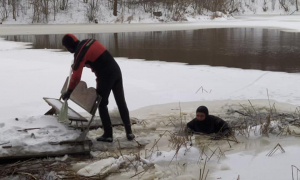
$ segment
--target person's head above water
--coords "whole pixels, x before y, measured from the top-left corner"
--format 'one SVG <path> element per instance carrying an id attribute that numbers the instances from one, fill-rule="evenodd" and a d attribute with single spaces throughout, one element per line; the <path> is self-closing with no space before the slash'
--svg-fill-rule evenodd
<path id="1" fill-rule="evenodd" d="M 72 34 L 66 34 L 62 39 L 62 45 L 66 47 L 66 48 L 70 53 L 74 53 L 80 41 Z"/>
<path id="2" fill-rule="evenodd" d="M 205 106 L 199 106 L 196 111 L 196 119 L 200 121 L 203 121 L 209 116 L 209 112 L 207 107 Z"/>

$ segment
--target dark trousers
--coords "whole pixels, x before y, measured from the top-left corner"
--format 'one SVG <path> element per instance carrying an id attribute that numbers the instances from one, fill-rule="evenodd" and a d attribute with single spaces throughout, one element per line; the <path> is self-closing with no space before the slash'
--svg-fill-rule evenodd
<path id="1" fill-rule="evenodd" d="M 114 95 L 115 100 L 119 110 L 120 114 L 122 120 L 127 134 L 128 134 L 132 133 L 130 120 L 129 113 L 125 99 L 123 84 L 122 76 L 121 71 L 119 67 L 115 61 L 112 63 L 111 61 L 110 65 L 103 68 L 97 74 L 97 92 L 102 98 L 102 99 L 99 106 L 99 112 L 103 127 L 104 131 L 104 136 L 108 137 L 112 137 L 113 134 L 112 129 L 111 119 L 110 118 L 107 106 L 109 102 L 110 91 L 111 92 L 112 91 Z"/>

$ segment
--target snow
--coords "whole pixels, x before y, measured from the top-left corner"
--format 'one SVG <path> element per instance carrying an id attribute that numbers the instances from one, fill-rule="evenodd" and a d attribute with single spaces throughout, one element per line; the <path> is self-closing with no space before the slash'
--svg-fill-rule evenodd
<path id="1" fill-rule="evenodd" d="M 101 24 L 97 25 L 87 24 L 55 25 L 2 25 L 1 27 L 0 35 L 6 35 L 29 34 L 53 34 L 76 33 L 101 33 L 124 32 L 133 32 L 150 31 L 183 30 L 207 29 L 210 28 L 236 28 L 240 27 L 257 28 L 267 28 L 271 29 L 273 28 L 288 32 L 300 32 L 300 15 L 242 15 L 240 16 L 234 16 L 236 18 L 225 21 L 214 20 L 214 21 L 189 22 L 175 23 L 167 23 L 159 24 L 161 23 L 141 24 Z"/>
<path id="2" fill-rule="evenodd" d="M 256 99 L 268 99 L 266 89 L 268 89 L 270 99 L 276 100 L 281 108 L 285 110 L 294 111 L 300 100 L 298 87 L 294 83 L 300 81 L 300 75 L 295 73 L 272 72 L 255 70 L 246 70 L 231 68 L 203 66 L 188 66 L 182 63 L 169 63 L 158 61 L 130 60 L 126 58 L 115 58 L 123 71 L 125 92 L 128 106 L 134 116 L 138 118 L 148 117 L 152 115 L 174 114 L 178 112 L 170 109 L 178 109 L 180 102 L 182 110 L 188 113 L 194 112 L 196 107 L 204 104 L 218 113 L 227 106 L 236 106 L 240 103 L 247 103 L 246 99 L 251 99 L 254 105 L 262 105 L 268 107 L 268 100 L 252 100 Z M 52 150 L 59 147 L 45 146 L 50 141 L 57 141 L 71 139 L 77 137 L 80 132 L 69 129 L 58 123 L 54 117 L 40 116 L 51 108 L 41 97 L 58 98 L 71 64 L 72 57 L 70 53 L 47 49 L 43 50 L 27 49 L 29 43 L 19 43 L 0 40 L 0 53 L 2 64 L 0 68 L 1 75 L 0 80 L 2 88 L 0 90 L 0 111 L 1 115 L 0 126 L 1 142 L 11 141 L 12 146 L 24 145 L 24 153 L 35 147 L 34 151 Z M 95 75 L 86 68 L 83 73 L 82 80 L 87 82 L 88 87 L 95 87 Z M 22 128 L 37 128 L 41 130 L 33 130 L 26 133 L 16 131 Z M 111 95 L 109 107 L 110 111 L 115 108 L 116 103 Z M 162 123 L 154 121 L 148 126 L 154 129 Z M 70 107 L 75 110 L 81 109 L 69 103 Z M 9 151 L 1 149 L 1 153 L 9 153 Z M 207 92 L 199 90 L 200 86 L 204 88 Z M 36 139 L 31 137 L 31 133 L 35 135 Z M 137 124 L 134 128 L 141 129 Z M 96 133 L 95 137 L 102 134 Z M 229 100 L 240 100 L 235 102 Z M 17 117 L 19 121 L 14 120 Z"/>
<path id="3" fill-rule="evenodd" d="M 270 104 L 276 103 L 276 108 L 283 111 L 294 112 L 300 101 L 298 82 L 300 82 L 300 73 L 289 73 L 204 66 L 188 66 L 182 63 L 168 63 L 159 61 L 129 60 L 125 58 L 115 58 L 123 71 L 125 92 L 128 106 L 131 111 L 131 115 L 140 118 L 149 118 L 150 123 L 147 127 L 155 129 L 163 126 L 160 118 L 179 113 L 179 107 L 185 114 L 194 113 L 196 108 L 200 105 L 206 105 L 212 113 L 224 113 L 229 109 L 248 103 L 247 99 L 250 99 L 253 105 L 268 108 L 267 91 L 271 100 Z M 26 49 L 28 44 L 0 40 L 0 57 L 3 62 L 0 68 L 0 80 L 1 84 L 0 95 L 0 144 L 8 141 L 22 153 L 59 150 L 65 147 L 47 145 L 49 141 L 57 141 L 77 138 L 80 131 L 72 130 L 57 122 L 55 117 L 40 115 L 51 109 L 41 97 L 59 97 L 61 88 L 68 73 L 72 58 L 71 54 L 54 50 L 42 50 Z M 294 145 L 300 142 L 298 138 L 285 138 L 272 136 L 268 138 L 254 136 L 242 141 L 231 149 L 225 152 L 226 157 L 219 162 L 213 157 L 207 166 L 211 170 L 209 175 L 211 179 L 237 179 L 238 175 L 243 179 L 262 179 L 286 179 L 291 177 L 291 164 L 300 167 L 298 153 L 299 147 Z M 201 24 L 193 23 L 154 25 L 136 25 L 132 27 L 120 25 L 114 27 L 123 27 L 125 31 L 133 31 L 136 26 L 141 30 L 149 30 L 161 27 L 166 29 L 223 27 L 244 26 L 277 27 L 299 31 L 300 27 L 295 16 L 259 16 L 241 16 L 240 19 L 230 20 L 230 23 L 219 21 L 214 21 Z M 197 162 L 200 155 L 199 149 L 195 146 L 187 148 L 182 147 L 174 159 L 176 163 L 189 162 L 189 166 L 184 174 L 173 174 L 157 164 L 169 163 L 175 155 L 175 150 L 163 150 L 154 152 L 149 159 L 144 159 L 145 163 L 156 162 L 154 172 L 146 172 L 143 179 L 152 179 L 156 178 L 167 179 L 198 179 L 199 169 Z M 82 175 L 91 176 L 101 172 L 115 171 L 124 160 L 120 159 L 109 158 L 91 163 L 83 163 L 75 164 L 73 168 Z M 48 26 L 11 26 L 12 33 L 18 33 L 27 28 L 27 33 L 34 33 Z M 95 87 L 95 75 L 85 69 L 82 79 L 90 86 Z M 282 153 L 278 150 L 271 158 L 265 155 L 274 148 L 277 143 L 281 144 L 286 152 Z M 77 26 L 82 27 L 80 31 L 85 31 L 87 27 L 77 25 L 75 26 L 63 26 L 62 30 L 57 30 L 53 33 L 67 31 Z M 0 156 L 14 153 L 7 149 L 0 148 Z M 152 133 L 144 132 L 143 136 L 154 139 L 158 137 Z M 124 130 L 114 128 L 114 132 L 119 136 L 124 136 Z M 121 173 L 125 179 L 134 175 L 133 171 Z M 96 130 L 89 133 L 94 137 L 99 136 L 102 130 Z M 114 109 L 116 105 L 111 95 L 109 109 Z M 25 128 L 42 128 L 26 132 L 18 131 Z M 7 26 L 1 26 L 1 32 L 8 33 Z M 143 131 L 140 125 L 134 125 L 132 129 Z M 105 25 L 104 30 L 110 30 L 114 25 Z M 63 161 L 69 157 L 66 156 L 58 160 Z M 204 88 L 207 92 L 199 90 L 200 86 Z M 295 131 L 299 132 L 299 128 L 293 127 Z M 166 142 L 162 142 L 163 146 L 168 146 Z M 176 168 L 172 164 L 169 168 Z M 47 33 L 47 31 L 37 33 Z"/>
<path id="4" fill-rule="evenodd" d="M 260 179 L 268 180 L 281 179 L 288 179 L 291 177 L 292 173 L 291 169 L 291 165 L 295 165 L 296 167 L 300 167 L 299 147 L 297 146 L 291 146 L 287 147 L 283 147 L 286 152 L 282 153 L 278 150 L 274 155 L 269 157 L 265 155 L 271 150 L 271 147 L 269 151 L 264 151 L 260 153 L 253 155 L 246 152 L 241 152 L 227 155 L 225 160 L 219 164 L 217 168 L 220 168 L 220 171 L 213 173 L 211 178 L 215 179 L 218 178 L 229 180 L 236 180 L 239 174 L 241 179 L 247 180 Z M 294 178 L 296 178 L 295 171 L 294 169 Z M 224 166 L 229 167 L 224 170 Z"/>
<path id="5" fill-rule="evenodd" d="M 281 179 L 289 179 L 292 173 L 291 168 L 292 165 L 299 167 L 300 160 L 298 155 L 299 147 L 295 145 L 299 140 L 299 138 L 291 137 L 282 137 L 270 136 L 270 138 L 255 136 L 250 137 L 252 138 L 243 140 L 239 137 L 240 144 L 232 144 L 232 148 L 223 146 L 221 142 L 217 142 L 215 146 L 211 145 L 209 146 L 214 151 L 215 147 L 220 147 L 225 153 L 225 157 L 218 160 L 217 156 L 213 156 L 206 164 L 206 171 L 209 170 L 208 180 L 217 179 L 236 180 L 239 175 L 241 179 L 251 180 L 256 179 L 264 179 L 268 180 Z M 199 169 L 203 167 L 203 159 L 205 159 L 205 155 L 202 156 L 202 163 L 197 163 L 201 155 L 201 151 L 197 150 L 197 146 L 195 143 L 195 154 L 188 153 L 183 156 L 179 155 L 181 159 L 174 159 L 173 164 L 169 164 L 175 151 L 163 151 L 161 156 L 151 155 L 158 161 L 151 161 L 161 166 L 154 172 L 163 174 L 169 169 L 176 171 L 177 168 L 180 169 L 180 164 L 186 164 L 187 167 L 180 179 L 186 176 L 190 176 L 191 179 L 199 179 Z M 279 149 L 271 156 L 266 156 L 279 142 L 285 151 L 283 154 Z M 177 177 L 176 174 L 170 174 L 170 179 Z M 186 151 L 189 147 L 187 149 L 183 147 L 179 151 Z M 294 178 L 296 178 L 296 169 L 294 169 Z M 210 157 L 211 152 L 207 155 Z M 168 164 L 163 164 L 164 161 Z"/>
<path id="6" fill-rule="evenodd" d="M 177 102 L 224 100 L 237 99 L 241 100 L 248 99 L 267 99 L 267 90 L 268 88 L 270 98 L 282 102 L 299 105 L 299 89 L 294 83 L 300 81 L 300 74 L 294 73 L 273 72 L 256 70 L 247 70 L 231 68 L 203 66 L 199 65 L 195 66 L 190 66 L 180 63 L 169 63 L 157 61 L 131 60 L 124 58 L 115 58 L 123 71 L 125 93 L 129 110 L 134 110 L 139 108 L 156 104 L 161 104 Z M 67 76 L 72 57 L 71 53 L 46 50 L 25 49 L 24 43 L 16 43 L 9 50 L 7 46 L 12 46 L 12 42 L 8 42 L 0 40 L 0 48 L 5 47 L 5 50 L 0 50 L 1 60 L 5 61 L 0 68 L 0 72 L 4 75 L 0 77 L 1 86 L 6 87 L 0 89 L 1 99 L 0 107 L 2 121 L 13 118 L 25 116 L 33 116 L 43 114 L 51 108 L 48 105 L 41 97 L 59 98 L 61 88 Z M 82 80 L 86 82 L 89 87 L 95 87 L 95 76 L 90 70 L 86 69 L 83 72 Z M 110 99 L 109 109 L 113 109 L 116 105 L 112 95 Z M 201 87 L 210 92 L 196 91 Z M 78 109 L 70 103 L 70 107 L 76 111 Z"/>
<path id="7" fill-rule="evenodd" d="M 130 163 L 132 164 L 136 159 L 136 157 L 135 156 L 125 155 L 126 156 L 121 156 L 117 159 L 111 157 L 109 158 L 99 160 L 89 164 L 79 163 L 75 164 L 72 168 L 73 169 L 75 169 L 81 166 L 82 166 L 80 170 L 78 170 L 77 174 L 84 176 L 89 177 L 97 175 L 103 175 L 107 173 L 116 172 L 118 172 L 117 171 L 121 165 L 123 165 L 126 163 Z M 143 164 L 147 164 L 146 162 Z"/>
<path id="8" fill-rule="evenodd" d="M 194 118 L 196 108 L 203 104 L 208 107 L 210 113 L 213 114 L 220 115 L 220 114 L 224 115 L 230 110 L 240 110 L 242 105 L 245 107 L 251 106 L 250 105 L 248 100 L 214 100 L 212 101 L 205 101 L 183 102 L 179 102 L 163 104 L 159 104 L 145 107 L 132 111 L 131 110 L 131 115 L 135 117 L 143 119 L 152 118 L 160 116 L 164 116 L 179 115 L 179 111 L 181 108 L 182 114 L 188 115 L 192 114 Z M 272 100 L 262 99 L 250 99 L 251 104 L 255 107 L 265 109 L 269 109 L 269 102 L 271 105 L 275 104 L 277 108 L 284 112 L 289 112 L 293 114 L 298 106 L 293 105 Z"/>
<path id="9" fill-rule="evenodd" d="M 85 176 L 93 176 L 98 174 L 102 174 L 103 173 L 103 169 L 107 168 L 107 167 L 112 165 L 115 161 L 115 159 L 113 158 L 107 158 L 109 159 L 104 159 L 93 163 L 87 166 L 86 166 L 78 171 L 77 173 L 80 175 Z"/>
<path id="10" fill-rule="evenodd" d="M 203 8 L 201 15 L 192 7 L 194 5 L 188 5 L 187 7 L 181 6 L 180 10 L 181 11 L 181 17 L 177 18 L 176 10 L 171 11 L 169 10 L 178 8 L 175 3 L 173 7 L 169 9 L 164 8 L 163 3 L 158 3 L 153 7 L 147 11 L 147 6 L 140 4 L 137 6 L 131 6 L 129 9 L 126 5 L 126 1 L 122 2 L 122 7 L 118 4 L 118 15 L 114 17 L 110 2 L 104 1 L 100 1 L 98 11 L 94 14 L 99 23 L 124 23 L 128 24 L 137 23 L 160 23 L 182 21 L 196 22 L 209 21 L 224 21 L 232 19 L 231 15 L 227 15 L 220 12 L 212 12 Z M 60 24 L 82 24 L 93 23 L 95 22 L 90 22 L 87 16 L 88 4 L 80 0 L 69 1 L 68 6 L 66 10 L 58 10 L 54 20 L 53 4 L 51 3 L 49 8 L 48 23 L 41 14 L 40 18 L 40 22 L 33 22 L 32 19 L 34 10 L 32 6 L 24 0 L 22 1 L 18 10 L 18 15 L 16 21 L 12 16 L 11 7 L 8 8 L 9 13 L 9 17 L 3 21 L 3 24 L 26 24 L 37 23 Z M 288 11 L 285 11 L 283 7 L 280 5 L 280 1 L 268 0 L 237 0 L 229 5 L 224 3 L 224 9 L 228 11 L 235 9 L 239 10 L 232 15 L 268 15 L 272 14 L 283 15 L 300 14 L 296 11 L 295 1 L 282 1 L 288 7 Z M 157 17 L 152 15 L 152 12 L 161 12 L 163 16 Z M 211 20 L 213 14 L 217 14 L 219 18 Z"/>
<path id="11" fill-rule="evenodd" d="M 54 158 L 58 161 L 62 161 L 62 162 L 67 160 L 68 159 L 68 155 L 65 155 L 65 156 L 61 158 L 59 157 Z"/>
<path id="12" fill-rule="evenodd" d="M 185 11 L 181 18 L 174 18 L 174 13 L 167 11 L 161 7 L 159 8 L 155 8 L 155 12 L 162 12 L 162 17 L 156 17 L 152 15 L 152 10 L 148 10 L 148 12 L 145 12 L 145 6 L 141 5 L 134 9 L 130 9 L 126 7 L 118 8 L 118 15 L 114 17 L 112 9 L 107 1 L 99 1 L 100 6 L 99 7 L 95 19 L 97 19 L 99 23 L 128 23 L 126 24 L 135 23 L 155 23 L 164 22 L 185 21 L 190 20 L 194 21 L 205 20 L 210 20 L 211 18 L 212 12 L 208 11 L 202 15 L 198 15 L 195 11 L 191 6 L 187 7 L 184 11 Z M 74 1 L 69 1 L 67 11 L 59 10 L 56 14 L 55 20 L 54 17 L 53 9 L 49 9 L 48 23 L 41 14 L 40 22 L 33 22 L 33 8 L 23 3 L 23 6 L 26 6 L 25 10 L 19 12 L 19 15 L 15 21 L 12 16 L 11 11 L 8 18 L 2 24 L 26 24 L 37 23 L 60 24 L 79 24 L 95 23 L 94 21 L 90 22 L 87 16 L 88 6 L 89 5 L 79 0 L 72 0 Z M 227 15 L 221 15 L 219 19 L 228 19 Z"/>
<path id="13" fill-rule="evenodd" d="M 197 148 L 193 147 L 186 147 L 188 148 L 183 147 L 179 149 L 178 153 L 176 153 L 176 150 L 168 151 L 169 152 L 163 151 L 158 151 L 153 153 L 151 157 L 149 157 L 149 161 L 154 163 L 163 162 L 167 162 L 184 160 L 188 162 L 197 162 L 200 157 L 200 152 Z"/>
<path id="14" fill-rule="evenodd" d="M 0 150 L 0 156 L 11 155 L 19 155 L 26 154 L 32 152 L 51 152 L 59 150 L 63 150 L 66 148 L 62 146 L 52 146 L 47 143 L 54 142 L 66 140 L 72 140 L 78 137 L 81 131 L 70 129 L 60 123 L 58 123 L 56 117 L 46 116 L 33 116 L 35 117 L 23 118 L 18 118 L 18 120 L 13 120 L 5 121 L 1 120 L 3 125 L 0 129 L 0 144 L 5 143 L 9 143 L 5 145 L 10 145 L 14 148 L 3 149 L 2 147 Z M 39 129 L 24 131 L 17 131 L 19 130 L 23 130 L 29 128 L 39 128 Z M 68 157 L 63 157 L 62 161 L 67 158 Z"/>

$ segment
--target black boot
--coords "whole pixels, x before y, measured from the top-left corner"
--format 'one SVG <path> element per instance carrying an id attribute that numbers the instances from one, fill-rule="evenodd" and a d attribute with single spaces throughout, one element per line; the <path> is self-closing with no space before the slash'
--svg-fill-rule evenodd
<path id="1" fill-rule="evenodd" d="M 105 133 L 101 136 L 96 138 L 97 141 L 108 142 L 113 142 L 113 131 L 111 122 L 108 112 L 107 106 L 100 106 L 99 108 L 100 116 L 104 132 Z"/>
<path id="2" fill-rule="evenodd" d="M 107 136 L 104 134 L 101 136 L 96 138 L 97 141 L 108 142 L 113 142 L 113 137 Z"/>
<path id="3" fill-rule="evenodd" d="M 126 134 L 127 139 L 130 141 L 134 140 L 135 139 L 135 135 L 131 133 L 132 134 Z"/>
<path id="4" fill-rule="evenodd" d="M 128 124 L 123 127 L 125 127 L 126 135 L 126 136 L 129 141 L 133 141 L 131 140 L 135 139 L 135 135 L 132 133 L 131 124 Z"/>

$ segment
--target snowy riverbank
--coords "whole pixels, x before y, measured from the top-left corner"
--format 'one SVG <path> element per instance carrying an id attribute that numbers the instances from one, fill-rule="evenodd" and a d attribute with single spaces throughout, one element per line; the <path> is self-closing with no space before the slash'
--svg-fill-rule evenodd
<path id="1" fill-rule="evenodd" d="M 225 155 L 220 158 L 214 154 L 207 164 L 207 168 L 210 172 L 207 180 L 220 179 L 236 180 L 239 175 L 242 180 L 263 179 L 289 179 L 291 175 L 291 164 L 300 167 L 298 155 L 298 127 L 289 122 L 299 120 L 300 91 L 299 87 L 300 73 L 288 73 L 205 66 L 190 66 L 180 63 L 169 63 L 158 61 L 130 60 L 126 58 L 115 58 L 123 71 L 125 93 L 131 116 L 139 119 L 138 123 L 133 128 L 138 140 L 144 140 L 150 142 L 146 149 L 151 149 L 160 137 L 163 137 L 157 144 L 152 156 L 141 151 L 143 162 L 134 167 L 129 163 L 127 169 L 121 173 L 111 175 L 108 179 L 127 179 L 139 172 L 146 171 L 139 179 L 199 179 L 199 168 L 203 169 L 204 161 L 199 162 L 201 155 L 203 159 L 210 157 L 213 150 L 220 148 Z M 0 39 L 0 56 L 2 64 L 0 68 L 0 80 L 1 84 L 0 95 L 0 143 L 9 141 L 13 144 L 29 151 L 58 150 L 46 143 L 51 140 L 60 140 L 71 139 L 77 136 L 80 132 L 68 128 L 58 123 L 54 117 L 41 116 L 50 108 L 41 97 L 51 97 L 58 98 L 70 66 L 72 55 L 66 52 L 58 52 L 54 50 L 45 50 L 25 49 L 31 45 L 24 43 L 8 42 Z M 176 153 L 176 148 L 170 146 L 172 135 L 163 135 L 166 130 L 176 133 L 182 117 L 185 122 L 193 118 L 195 110 L 199 105 L 207 105 L 212 114 L 218 115 L 228 121 L 241 121 L 246 118 L 236 114 L 234 110 L 245 111 L 244 107 L 254 108 L 266 114 L 275 103 L 276 110 L 276 118 L 285 117 L 281 120 L 274 120 L 274 123 L 288 122 L 288 126 L 282 123 L 284 134 L 278 135 L 278 131 L 267 137 L 253 130 L 248 137 L 237 131 L 236 139 L 241 143 L 233 143 L 229 146 L 227 141 L 212 141 L 199 135 L 193 137 L 193 146 L 182 146 L 177 157 L 168 165 Z M 300 23 L 296 16 L 281 17 L 271 16 L 260 18 L 248 16 L 233 20 L 229 24 L 219 21 L 201 23 L 194 23 L 151 25 L 93 25 L 94 29 L 89 29 L 92 25 L 85 26 L 81 25 L 25 26 L 0 26 L 2 34 L 36 34 L 47 33 L 54 29 L 51 33 L 80 32 L 95 32 L 98 27 L 99 32 L 132 31 L 150 31 L 160 26 L 162 30 L 196 29 L 214 27 L 258 27 L 287 29 L 300 32 Z M 97 152 L 92 152 L 95 159 L 86 161 L 75 168 L 74 172 L 90 175 L 98 170 L 97 161 Z M 112 159 L 111 155 L 106 157 L 104 168 L 112 169 L 121 164 L 125 160 L 119 157 Z M 84 70 L 82 80 L 86 81 L 89 86 L 95 86 L 95 76 L 88 70 Z M 278 151 L 271 157 L 266 156 L 279 142 L 284 149 L 285 153 Z M 124 138 L 125 134 L 122 128 L 116 127 L 114 131 L 115 138 Z M 93 139 L 102 134 L 102 129 L 89 132 L 89 137 Z M 36 128 L 42 128 L 28 132 L 18 132 L 23 128 Z M 116 105 L 111 95 L 109 109 L 113 110 Z M 154 168 L 147 170 L 147 163 L 155 163 Z M 0 149 L 0 154 L 9 153 L 9 150 Z M 205 157 L 202 151 L 207 144 L 211 150 L 205 148 Z M 73 27 L 82 27 L 75 31 Z M 123 27 L 119 31 L 115 27 Z M 292 131 L 289 135 L 287 127 Z M 65 27 L 60 29 L 56 27 Z"/>
<path id="2" fill-rule="evenodd" d="M 176 23 L 153 23 L 141 24 L 143 23 L 135 24 L 102 24 L 94 25 L 90 24 L 54 25 L 0 25 L 0 35 L 8 35 L 31 34 L 53 34 L 76 33 L 102 33 L 125 32 L 155 31 L 193 30 L 197 29 L 216 28 L 236 28 L 240 27 L 280 29 L 280 30 L 290 32 L 300 32 L 300 15 L 245 15 L 241 16 L 237 16 L 233 19 L 227 20 L 212 20 L 196 21 Z"/>

